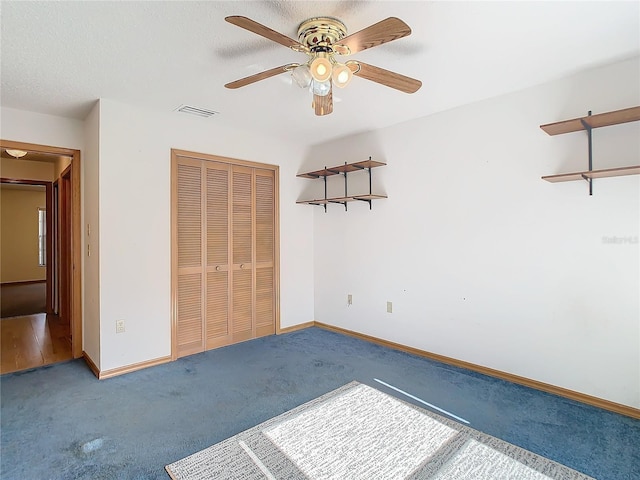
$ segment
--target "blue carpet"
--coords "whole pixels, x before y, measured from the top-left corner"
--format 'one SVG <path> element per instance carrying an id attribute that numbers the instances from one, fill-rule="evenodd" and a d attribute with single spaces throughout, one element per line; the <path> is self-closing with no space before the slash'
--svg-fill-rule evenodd
<path id="1" fill-rule="evenodd" d="M 574 402 L 566 399 L 317 328 L 312 328 L 284 335 L 268 337 L 187 357 L 174 362 L 99 382 L 82 361 L 78 360 L 0 377 L 1 397 L 1 479 L 168 479 L 164 466 L 242 431 L 354 380 L 407 400 L 407 398 L 373 380 L 377 378 L 469 421 L 471 427 L 549 458 L 600 480 L 636 480 L 640 478 L 640 421 Z"/>

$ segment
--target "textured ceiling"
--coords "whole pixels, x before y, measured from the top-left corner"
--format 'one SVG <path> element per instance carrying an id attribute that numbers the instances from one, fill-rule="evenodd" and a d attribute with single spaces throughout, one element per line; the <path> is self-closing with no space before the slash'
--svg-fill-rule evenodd
<path id="1" fill-rule="evenodd" d="M 310 144 L 353 133 L 380 128 L 526 87 L 640 54 L 640 2 L 515 2 L 401 2 L 397 1 L 311 2 L 307 1 L 217 2 L 168 1 L 160 2 L 17 2 L 1 1 L 1 104 L 8 107 L 82 119 L 99 97 L 170 113 L 182 103 L 217 111 L 221 114 L 200 121 L 265 132 L 280 137 Z M 357 77 L 346 89 L 334 92 L 334 113 L 324 117 L 314 116 L 309 92 L 293 86 L 287 73 L 233 91 L 222 87 L 225 83 L 283 64 L 304 60 L 306 56 L 223 21 L 225 16 L 241 14 L 295 39 L 299 22 L 314 16 L 339 17 L 352 33 L 393 15 L 410 25 L 413 35 L 348 57 L 422 80 L 424 87 L 412 96 Z"/>

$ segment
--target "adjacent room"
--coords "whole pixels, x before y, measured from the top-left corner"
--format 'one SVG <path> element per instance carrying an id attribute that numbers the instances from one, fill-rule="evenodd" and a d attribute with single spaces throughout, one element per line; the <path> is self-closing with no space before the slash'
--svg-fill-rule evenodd
<path id="1" fill-rule="evenodd" d="M 640 479 L 640 4 L 636 1 L 517 2 L 461 1 L 260 1 L 4 2 L 0 5 L 1 297 L 1 478 L 112 479 L 297 478 L 374 479 Z"/>
<path id="2" fill-rule="evenodd" d="M 2 174 L 0 185 L 1 200 L 0 205 L 1 228 L 0 246 L 1 279 L 0 290 L 0 334 L 2 341 L 0 369 L 1 374 L 52 364 L 72 358 L 72 339 L 67 305 L 69 298 L 67 284 L 68 274 L 71 269 L 67 261 L 70 248 L 68 235 L 65 194 L 71 158 L 64 156 L 4 148 L 0 157 L 0 170 Z"/>

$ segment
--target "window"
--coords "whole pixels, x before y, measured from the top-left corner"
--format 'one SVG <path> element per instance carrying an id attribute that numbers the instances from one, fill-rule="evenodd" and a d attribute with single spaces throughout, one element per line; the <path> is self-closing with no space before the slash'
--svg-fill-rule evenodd
<path id="1" fill-rule="evenodd" d="M 38 258 L 39 266 L 46 266 L 46 210 L 43 208 L 38 208 L 38 243 L 39 249 Z"/>

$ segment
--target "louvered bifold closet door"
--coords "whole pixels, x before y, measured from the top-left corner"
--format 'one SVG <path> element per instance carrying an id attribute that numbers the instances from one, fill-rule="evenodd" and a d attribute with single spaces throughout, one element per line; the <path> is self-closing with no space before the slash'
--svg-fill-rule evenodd
<path id="1" fill-rule="evenodd" d="M 278 314 L 277 198 L 278 194 L 278 168 L 243 161 L 233 162 L 228 159 L 173 150 L 172 155 L 172 289 L 173 293 L 172 356 L 176 358 L 274 333 Z"/>
<path id="2" fill-rule="evenodd" d="M 232 334 L 233 342 L 243 341 L 254 337 L 253 306 L 253 249 L 254 215 L 253 208 L 254 202 L 253 169 L 234 165 L 232 169 L 232 255 L 233 259 L 232 270 Z"/>
<path id="3" fill-rule="evenodd" d="M 180 159 L 176 166 L 177 226 L 177 295 L 176 300 L 177 356 L 183 356 L 203 351 L 204 347 L 203 310 L 202 294 L 203 290 L 202 233 L 203 216 L 202 201 L 202 167 L 200 161 L 188 159 Z"/>
<path id="4" fill-rule="evenodd" d="M 205 162 L 206 190 L 206 279 L 205 296 L 206 294 L 205 312 L 206 350 L 230 344 L 231 340 L 229 305 L 230 294 L 229 290 L 230 262 L 229 219 L 229 178 L 230 166 L 226 164 L 219 164 L 211 162 Z"/>
<path id="5" fill-rule="evenodd" d="M 274 230 L 275 218 L 275 171 L 255 169 L 255 249 L 256 253 L 255 262 L 255 320 L 256 332 L 254 336 L 258 337 L 275 333 L 274 313 L 275 307 L 274 270 L 275 234 Z"/>

